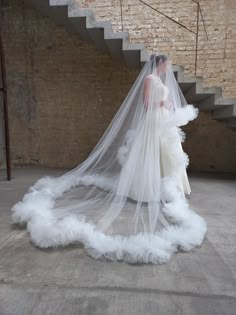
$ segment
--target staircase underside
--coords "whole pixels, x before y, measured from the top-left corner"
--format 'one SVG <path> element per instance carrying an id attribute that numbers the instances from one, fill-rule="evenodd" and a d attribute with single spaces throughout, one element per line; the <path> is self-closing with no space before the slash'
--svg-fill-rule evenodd
<path id="1" fill-rule="evenodd" d="M 72 0 L 26 0 L 44 15 L 49 17 L 55 21 L 58 25 L 64 25 L 67 30 L 74 33 L 78 33 L 83 40 L 94 45 L 98 50 L 110 54 L 114 60 L 123 60 L 128 67 L 134 69 L 141 69 L 144 63 L 150 58 L 146 48 L 144 44 L 134 44 L 129 42 L 129 34 L 126 32 L 113 32 L 111 21 L 96 21 L 94 14 L 90 9 L 82 9 Z M 236 128 L 236 99 L 222 98 L 222 87 L 210 87 L 212 88 L 203 87 L 203 78 L 198 76 L 192 77 L 188 77 L 184 75 L 184 67 L 179 65 L 174 65 L 174 72 L 179 85 L 188 103 L 196 105 L 200 111 L 212 111 L 212 115 L 213 119 L 226 122 L 227 126 L 232 128 Z"/>

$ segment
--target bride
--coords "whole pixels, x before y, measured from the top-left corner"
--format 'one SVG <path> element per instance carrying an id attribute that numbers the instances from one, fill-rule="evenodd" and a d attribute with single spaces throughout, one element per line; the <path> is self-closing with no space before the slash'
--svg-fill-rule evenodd
<path id="1" fill-rule="evenodd" d="M 185 195 L 191 192 L 186 170 L 189 162 L 187 154 L 183 151 L 181 143 L 185 138 L 185 133 L 179 128 L 197 117 L 198 111 L 193 105 L 188 105 L 175 79 L 170 60 L 165 55 L 153 54 L 144 66 L 120 108 L 93 150 L 86 159 L 74 169 L 59 177 L 43 177 L 31 187 L 20 202 L 13 206 L 13 223 L 26 224 L 32 241 L 37 246 L 43 248 L 62 246 L 78 242 L 83 243 L 86 251 L 92 257 L 136 263 L 165 263 L 177 250 L 188 251 L 202 244 L 207 228 L 205 220 L 190 208 Z"/>
<path id="2" fill-rule="evenodd" d="M 172 173 L 179 171 L 178 186 L 185 193 L 189 195 L 191 191 L 186 172 L 186 168 L 188 161 L 187 157 L 182 150 L 180 139 L 178 139 L 178 129 L 166 130 L 166 134 L 161 137 L 161 130 L 158 129 L 161 121 L 168 117 L 170 114 L 170 110 L 173 105 L 168 102 L 168 98 L 169 90 L 160 77 L 167 72 L 167 56 L 156 56 L 156 69 L 154 69 L 153 73 L 147 76 L 144 81 L 144 105 L 146 110 L 145 121 L 139 131 L 137 137 L 135 144 L 132 147 L 132 153 L 130 153 L 129 160 L 123 170 L 124 174 L 132 170 L 134 158 L 132 155 L 139 157 L 135 164 L 136 170 L 132 176 L 132 181 L 131 190 L 129 196 L 133 196 L 137 200 L 140 196 L 138 189 L 139 186 L 143 194 L 142 199 L 148 201 L 148 196 L 153 192 L 155 196 L 156 194 L 155 190 L 152 190 L 152 185 L 157 188 L 159 179 L 164 177 L 171 176 Z M 178 150 L 180 152 L 174 152 L 179 154 L 184 163 L 176 163 L 175 155 L 173 151 L 171 151 L 171 143 L 166 141 L 166 135 L 171 132 L 175 133 L 176 141 L 174 144 L 174 150 Z M 158 175 L 153 176 L 153 172 L 158 161 L 159 163 Z M 145 156 L 148 155 L 147 168 L 145 168 Z M 153 182 L 149 182 L 152 177 Z"/>

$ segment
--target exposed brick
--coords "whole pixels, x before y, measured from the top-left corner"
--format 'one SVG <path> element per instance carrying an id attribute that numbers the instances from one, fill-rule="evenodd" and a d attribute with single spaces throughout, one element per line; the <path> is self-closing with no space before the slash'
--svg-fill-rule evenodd
<path id="1" fill-rule="evenodd" d="M 209 1 L 201 0 L 200 3 L 209 39 L 207 42 L 202 21 L 200 21 L 199 28 L 199 53 L 197 75 L 203 76 L 206 85 L 211 86 L 218 84 L 222 86 L 224 96 L 231 97 L 236 97 L 236 56 L 235 52 L 236 46 L 236 0 L 213 0 Z M 131 42 L 140 42 L 145 43 L 150 53 L 160 51 L 170 55 L 173 62 L 179 64 L 186 66 L 186 73 L 194 74 L 195 42 L 195 36 L 163 16 L 149 8 L 137 0 L 122 0 L 124 30 L 129 31 Z M 146 0 L 145 2 L 196 32 L 196 4 L 189 0 Z M 115 31 L 121 31 L 121 13 L 120 0 L 111 1 L 107 0 L 102 1 L 96 0 L 75 0 L 81 7 L 92 8 L 98 20 L 110 20 Z M 210 59 L 214 59 L 213 63 L 209 63 Z M 227 71 L 227 75 L 222 70 Z M 217 81 L 213 78 L 218 77 Z"/>
<path id="2" fill-rule="evenodd" d="M 128 70 L 123 63 L 115 62 L 107 55 L 100 53 L 91 45 L 86 44 L 76 35 L 69 33 L 62 27 L 57 26 L 49 19 L 42 16 L 19 0 L 9 0 L 4 10 L 4 41 L 6 53 L 9 106 L 10 132 L 12 164 L 17 165 L 34 164 L 57 167 L 73 167 L 78 165 L 89 153 L 100 138 L 124 99 L 136 77 L 138 72 Z M 205 84 L 223 86 L 225 95 L 235 97 L 235 51 L 232 21 L 234 17 L 234 1 L 212 1 L 218 9 L 212 16 L 214 5 L 203 4 L 204 13 L 211 32 L 211 45 L 202 38 L 198 74 L 204 74 Z M 211 120 L 211 113 L 200 113 L 198 119 L 184 128 L 187 133 L 184 149 L 190 155 L 190 169 L 196 170 L 236 172 L 236 140 L 235 133 L 222 123 Z M 143 10 L 141 5 L 131 1 L 123 1 L 126 7 L 125 28 L 132 25 L 131 38 L 134 42 L 144 42 L 152 51 L 164 48 L 176 63 L 185 64 L 188 73 L 193 73 L 194 48 L 193 36 L 175 26 L 168 26 L 165 19 L 148 10 Z M 96 1 L 83 2 L 83 5 L 93 7 L 98 17 L 103 15 L 104 19 L 109 15 L 116 30 L 120 30 L 119 0 L 102 2 Z M 160 7 L 190 26 L 194 23 L 193 14 L 185 4 L 189 1 L 182 1 L 182 14 L 179 0 L 168 2 L 160 1 Z M 136 34 L 138 22 L 141 18 L 143 24 L 148 26 Z M 155 28 L 163 31 L 163 37 L 158 33 Z M 221 15 L 228 12 L 228 18 Z M 227 28 L 228 36 L 223 37 Z M 218 25 L 219 20 L 225 23 Z M 185 39 L 189 44 L 185 45 Z"/>

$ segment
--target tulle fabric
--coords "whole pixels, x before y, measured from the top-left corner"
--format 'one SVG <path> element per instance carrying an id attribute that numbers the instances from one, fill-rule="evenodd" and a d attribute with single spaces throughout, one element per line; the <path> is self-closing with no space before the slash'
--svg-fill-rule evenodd
<path id="1" fill-rule="evenodd" d="M 202 243 L 207 229 L 205 220 L 189 207 L 185 194 L 189 194 L 191 190 L 186 171 L 189 162 L 187 154 L 183 151 L 181 143 L 185 138 L 185 133 L 179 128 L 197 117 L 198 111 L 193 105 L 188 105 L 181 92 L 175 79 L 170 60 L 165 60 L 166 68 L 160 67 L 164 64 L 160 55 L 153 55 L 143 68 L 117 113 L 99 141 L 86 160 L 70 171 L 59 177 L 45 177 L 39 180 L 31 187 L 20 202 L 13 206 L 12 222 L 26 225 L 32 241 L 35 245 L 44 248 L 62 246 L 78 242 L 83 243 L 88 254 L 95 258 L 124 261 L 131 263 L 163 263 L 168 261 L 173 253 L 180 249 L 188 251 Z"/>

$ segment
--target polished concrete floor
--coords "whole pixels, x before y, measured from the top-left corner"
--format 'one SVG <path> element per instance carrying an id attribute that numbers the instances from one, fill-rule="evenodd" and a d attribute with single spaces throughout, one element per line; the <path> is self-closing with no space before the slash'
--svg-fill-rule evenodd
<path id="1" fill-rule="evenodd" d="M 177 314 L 201 315 L 212 314 L 227 315 L 236 314 L 236 182 L 233 176 L 229 176 L 202 174 L 193 174 L 189 176 L 192 192 L 189 201 L 193 209 L 206 219 L 208 227 L 207 235 L 202 246 L 188 253 L 176 253 L 166 265 L 130 265 L 119 262 L 109 262 L 94 260 L 85 253 L 82 246 L 73 246 L 51 250 L 40 250 L 32 245 L 25 229 L 21 229 L 11 226 L 10 209 L 13 204 L 22 198 L 28 187 L 43 175 L 61 175 L 64 170 L 57 170 L 37 168 L 21 168 L 13 170 L 13 178 L 11 182 L 6 182 L 4 170 L 0 171 L 0 315 L 42 315 L 52 314 L 59 315 L 124 315 L 156 315 Z"/>

